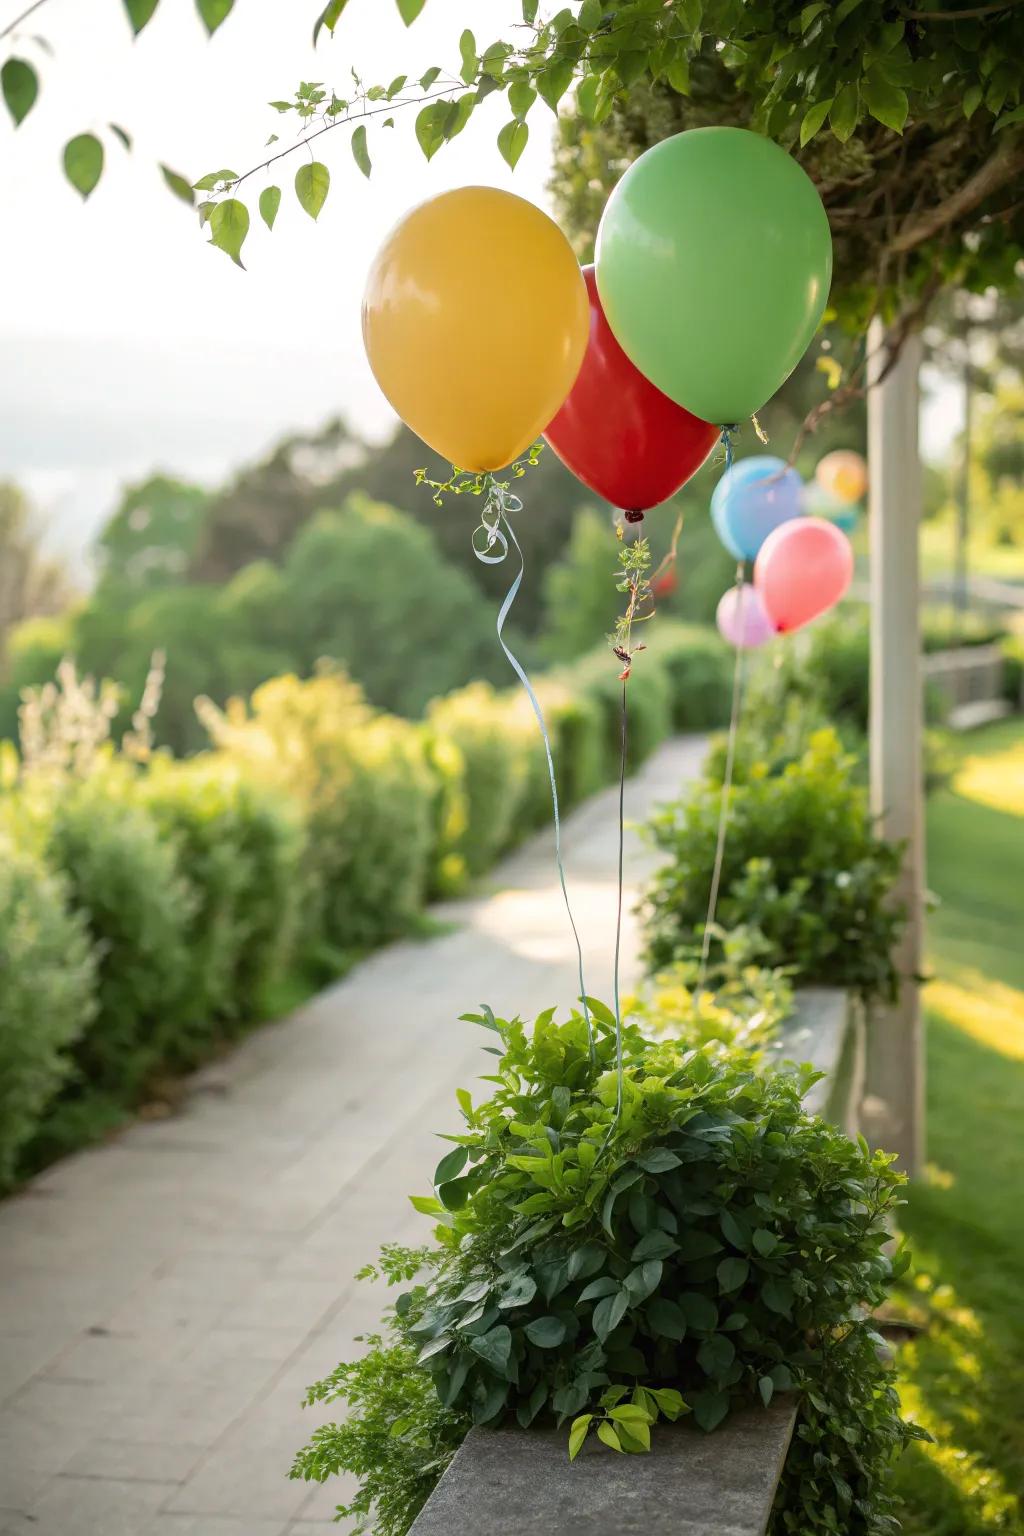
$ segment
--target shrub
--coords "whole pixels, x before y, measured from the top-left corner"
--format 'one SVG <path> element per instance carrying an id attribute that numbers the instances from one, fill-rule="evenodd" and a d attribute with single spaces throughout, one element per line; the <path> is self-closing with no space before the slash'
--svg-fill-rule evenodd
<path id="1" fill-rule="evenodd" d="M 611 516 L 586 507 L 576 513 L 562 558 L 545 568 L 543 580 L 544 618 L 544 653 L 555 663 L 563 662 L 586 653 L 593 648 L 596 638 L 611 632 L 621 604 L 614 577 L 620 557 L 620 550 Z"/>
<path id="2" fill-rule="evenodd" d="M 854 764 L 831 729 L 815 732 L 802 756 L 774 776 L 757 764 L 732 788 L 717 914 L 725 930 L 744 924 L 761 931 L 769 946 L 769 963 L 790 967 L 796 983 L 833 985 L 853 989 L 865 997 L 894 995 L 898 984 L 891 954 L 904 917 L 890 898 L 902 851 L 878 838 L 872 830 L 864 788 L 853 779 Z M 651 841 L 668 857 L 647 888 L 644 906 L 647 958 L 655 970 L 686 956 L 700 945 L 716 844 L 721 792 L 719 784 L 703 780 L 682 800 L 659 809 L 648 824 Z"/>
<path id="3" fill-rule="evenodd" d="M 0 837 L 0 1190 L 14 1182 L 20 1150 L 36 1129 L 43 1112 L 72 1071 L 72 1048 L 95 1014 L 95 961 L 83 918 L 69 909 L 66 884 L 33 854 Z"/>
<path id="4" fill-rule="evenodd" d="M 651 652 L 666 672 L 669 684 L 673 728 L 679 731 L 699 731 L 726 723 L 730 714 L 733 655 L 716 630 L 709 626 L 686 624 L 659 617 L 652 624 L 650 634 Z"/>
<path id="5" fill-rule="evenodd" d="M 537 722 L 514 705 L 509 695 L 497 693 L 485 682 L 476 682 L 431 704 L 428 717 L 433 729 L 450 737 L 462 753 L 466 767 L 466 788 L 468 796 L 468 820 L 459 852 L 472 876 L 480 874 L 492 865 L 498 855 L 513 843 L 524 828 L 532 763 L 536 754 Z"/>
<path id="6" fill-rule="evenodd" d="M 236 762 L 208 754 L 183 764 L 158 756 L 140 785 L 140 798 L 153 815 L 162 836 L 177 850 L 179 866 L 193 892 L 195 905 L 188 938 L 194 981 L 187 1004 L 199 1029 L 217 1019 L 250 1019 L 260 1012 L 263 994 L 287 959 L 295 934 L 303 835 L 297 807 L 279 791 L 243 779 Z"/>
<path id="7" fill-rule="evenodd" d="M 627 768 L 632 772 L 671 734 L 672 718 L 669 677 L 653 648 L 638 654 L 627 685 L 628 711 Z M 602 647 L 565 668 L 559 669 L 552 675 L 578 697 L 588 699 L 602 711 L 605 762 L 614 765 L 608 777 L 617 776 L 621 747 L 622 684 L 619 678 L 621 666 L 608 647 Z"/>
<path id="8" fill-rule="evenodd" d="M 599 789 L 612 775 L 614 767 L 606 758 L 603 713 L 593 698 L 571 692 L 563 682 L 544 677 L 537 682 L 535 688 L 551 741 L 561 812 L 565 811 Z M 517 727 L 530 741 L 528 781 L 522 815 L 529 826 L 543 826 L 551 821 L 552 811 L 549 771 L 541 733 L 529 700 L 523 690 L 517 689 L 508 694 L 509 703 Z"/>
<path id="9" fill-rule="evenodd" d="M 304 929 L 311 948 L 316 949 L 318 930 L 332 950 L 348 954 L 403 932 L 418 913 L 425 895 L 432 847 L 432 808 L 435 789 L 419 727 L 372 712 L 358 687 L 339 672 L 325 672 L 306 682 L 286 675 L 256 689 L 249 708 L 234 700 L 223 714 L 204 700 L 200 712 L 215 742 L 259 780 L 297 796 L 308 822 L 307 890 L 304 899 Z"/>
<path id="10" fill-rule="evenodd" d="M 1017 711 L 1024 707 L 1024 635 L 1014 633 L 1005 637 L 1001 644 L 1003 659 L 1003 696 Z"/>
<path id="11" fill-rule="evenodd" d="M 548 1010 L 531 1027 L 479 1015 L 501 1049 L 496 1092 L 477 1106 L 460 1090 L 465 1127 L 434 1172 L 435 1195 L 412 1202 L 438 1222 L 434 1251 L 387 1250 L 380 1269 L 393 1282 L 423 1276 L 397 1299 L 385 1340 L 310 1390 L 310 1400 L 349 1400 L 345 1426 L 323 1426 L 296 1460 L 292 1475 L 322 1479 L 341 1468 L 370 1476 L 352 1512 L 368 1516 L 377 1500 L 375 1530 L 400 1534 L 421 1500 L 428 1471 L 439 1474 L 467 1423 L 571 1421 L 570 1457 L 593 1430 L 618 1450 L 643 1452 L 658 1419 L 689 1411 L 710 1432 L 737 1406 L 796 1391 L 800 1418 L 773 1516 L 773 1530 L 879 1536 L 892 1528 L 887 1468 L 914 1431 L 903 1421 L 866 1312 L 883 1302 L 889 1277 L 906 1269 L 905 1254 L 892 1263 L 883 1253 L 903 1176 L 800 1106 L 814 1074 L 755 1073 L 746 1052 L 705 1053 L 678 1042 L 652 1043 L 632 1025 L 623 1030 L 622 1114 L 616 1113 L 615 1028 L 610 1012 L 595 1001 L 593 1054 L 579 1013 L 558 1026 Z M 403 1403 L 395 1392 L 419 1371 L 430 1376 L 449 1422 L 417 1387 Z M 386 1425 L 401 1445 L 387 1461 L 373 1461 Z"/>
<path id="12" fill-rule="evenodd" d="M 75 1059 L 84 1080 L 122 1104 L 134 1103 L 153 1070 L 165 1062 L 191 1061 L 192 1052 L 181 1031 L 196 974 L 188 947 L 196 901 L 179 871 L 176 845 L 163 839 L 157 823 L 135 796 L 129 775 L 102 769 L 83 783 L 65 782 L 51 787 L 45 803 L 43 830 L 48 858 L 64 875 L 71 905 L 83 917 L 98 958 L 97 987 L 98 1009 L 75 1049 Z"/>
<path id="13" fill-rule="evenodd" d="M 431 867 L 428 876 L 428 895 L 448 898 L 462 890 L 468 877 L 464 848 L 469 816 L 469 799 L 466 781 L 466 765 L 464 755 L 454 740 L 428 723 L 420 727 L 425 761 L 432 778 L 431 810 L 432 844 Z"/>

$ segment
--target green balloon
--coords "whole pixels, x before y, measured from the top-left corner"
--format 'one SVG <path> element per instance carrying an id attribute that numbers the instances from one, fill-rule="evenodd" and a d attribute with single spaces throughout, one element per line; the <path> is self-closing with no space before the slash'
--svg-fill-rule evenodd
<path id="1" fill-rule="evenodd" d="M 774 142 L 746 129 L 708 127 L 685 131 L 650 148 L 629 168 L 611 195 L 598 229 L 595 272 L 601 302 L 613 333 L 634 365 L 678 404 L 709 423 L 732 424 L 749 418 L 771 397 L 800 361 L 822 317 L 831 282 L 832 248 L 827 216 L 815 187 L 798 163 Z"/>

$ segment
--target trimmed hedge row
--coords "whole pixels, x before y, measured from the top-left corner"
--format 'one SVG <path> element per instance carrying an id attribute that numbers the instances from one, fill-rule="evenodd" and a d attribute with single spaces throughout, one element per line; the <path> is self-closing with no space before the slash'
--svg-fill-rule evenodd
<path id="1" fill-rule="evenodd" d="M 344 674 L 329 671 L 306 680 L 278 677 L 223 711 L 199 702 L 212 749 L 182 763 L 160 753 L 141 766 L 104 750 L 85 779 L 28 769 L 10 776 L 0 799 L 0 1188 L 54 1155 L 100 1132 L 160 1087 L 161 1080 L 197 1065 L 274 1006 L 271 990 L 289 968 L 312 984 L 339 973 L 354 956 L 413 927 L 431 894 L 452 894 L 551 815 L 546 760 L 533 712 L 521 690 L 475 683 L 433 703 L 425 720 L 413 722 L 378 713 Z M 703 631 L 664 623 L 630 681 L 630 767 L 644 759 L 673 729 L 721 723 L 728 706 L 729 652 Z M 604 650 L 537 680 L 566 809 L 617 777 L 622 695 L 615 660 Z"/>

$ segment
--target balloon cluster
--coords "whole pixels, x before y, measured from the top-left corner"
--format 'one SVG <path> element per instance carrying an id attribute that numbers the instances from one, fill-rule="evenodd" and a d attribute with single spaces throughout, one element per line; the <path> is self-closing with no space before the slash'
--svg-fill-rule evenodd
<path id="1" fill-rule="evenodd" d="M 712 520 L 723 544 L 738 562 L 739 580 L 720 600 L 715 620 L 723 636 L 740 649 L 756 649 L 775 635 L 799 629 L 834 606 L 848 589 L 853 573 L 853 553 L 845 532 L 828 519 L 804 515 L 805 490 L 797 472 L 778 458 L 757 455 L 741 461 L 724 472 L 711 499 Z M 753 584 L 742 581 L 742 566 L 753 560 Z"/>
<path id="2" fill-rule="evenodd" d="M 715 445 L 762 406 L 798 364 L 823 314 L 831 276 L 831 244 L 827 219 L 815 187 L 800 166 L 778 145 L 746 129 L 711 127 L 682 132 L 650 149 L 629 168 L 610 197 L 598 230 L 595 267 L 580 271 L 566 238 L 545 214 L 517 196 L 477 186 L 441 194 L 409 213 L 390 234 L 371 268 L 363 305 L 363 336 L 373 373 L 396 411 L 430 446 L 463 470 L 487 475 L 513 462 L 540 432 L 582 482 L 635 519 L 684 485 Z"/>

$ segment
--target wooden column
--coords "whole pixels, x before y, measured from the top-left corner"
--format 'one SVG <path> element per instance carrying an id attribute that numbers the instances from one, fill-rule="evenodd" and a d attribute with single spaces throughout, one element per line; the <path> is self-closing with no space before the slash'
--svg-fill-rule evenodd
<path id="1" fill-rule="evenodd" d="M 918 538 L 921 509 L 921 473 L 918 444 L 920 340 L 912 337 L 887 377 L 868 392 L 870 587 L 870 759 L 871 802 L 882 836 L 907 843 L 898 896 L 908 907 L 909 921 L 895 960 L 902 980 L 898 1004 L 876 1007 L 868 1027 L 865 1086 L 860 1123 L 871 1144 L 898 1154 L 900 1167 L 913 1176 L 924 1163 L 924 1061 L 919 986 L 915 979 L 922 965 L 924 863 L 922 731 L 923 703 L 920 659 Z M 876 320 L 868 337 L 874 378 L 885 359 L 883 326 Z"/>

